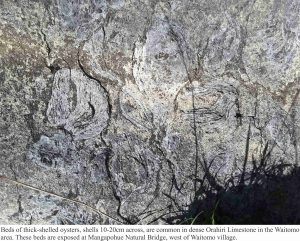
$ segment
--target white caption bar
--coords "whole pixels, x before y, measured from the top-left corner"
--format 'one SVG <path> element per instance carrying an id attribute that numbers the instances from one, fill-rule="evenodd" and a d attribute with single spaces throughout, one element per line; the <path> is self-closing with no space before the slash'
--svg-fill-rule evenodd
<path id="1" fill-rule="evenodd" d="M 18 225 L 4 225 L 0 227 L 0 240 L 12 240 L 16 241 L 39 240 L 43 241 L 47 240 L 71 241 L 75 240 L 92 241 L 98 240 L 103 241 L 109 241 L 146 240 L 159 241 L 186 240 L 191 241 L 196 240 L 213 240 L 226 241 L 241 240 L 245 241 L 262 240 L 299 240 L 300 236 L 300 226 L 292 225 L 277 225 L 273 226 L 269 225 L 262 226 L 256 225 L 236 225 L 232 226 L 226 225 L 222 226 L 218 225 L 209 226 L 195 225 L 142 225 L 135 226 L 125 225 L 119 225 L 88 226 L 84 225 L 76 226 L 66 226 Z"/>

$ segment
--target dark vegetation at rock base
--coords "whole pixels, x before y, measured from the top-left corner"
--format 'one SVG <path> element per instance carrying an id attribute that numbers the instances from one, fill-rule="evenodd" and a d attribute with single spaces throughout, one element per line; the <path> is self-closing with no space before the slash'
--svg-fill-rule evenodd
<path id="1" fill-rule="evenodd" d="M 292 165 L 279 164 L 267 167 L 262 161 L 259 167 L 254 165 L 251 171 L 242 173 L 238 178 L 241 178 L 244 174 L 244 180 L 235 186 L 233 180 L 229 180 L 225 188 L 217 186 L 204 185 L 204 178 L 197 192 L 195 199 L 183 214 L 165 220 L 169 223 L 176 224 L 300 224 L 300 204 L 299 200 L 300 196 L 300 168 Z"/>

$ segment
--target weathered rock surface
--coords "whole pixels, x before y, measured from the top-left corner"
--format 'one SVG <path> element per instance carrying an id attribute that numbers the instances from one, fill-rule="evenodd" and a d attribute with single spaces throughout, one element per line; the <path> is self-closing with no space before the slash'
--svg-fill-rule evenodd
<path id="1" fill-rule="evenodd" d="M 283 164 L 298 165 L 300 152 L 300 80 L 298 71 L 300 67 L 300 0 L 218 0 L 174 1 L 76 0 L 0 0 L 0 209 L 0 224 L 67 224 L 164 223 L 166 218 L 184 212 L 198 196 L 198 190 L 203 183 L 214 188 L 223 188 L 248 180 L 247 172 L 262 160 L 269 160 L 268 165 Z"/>

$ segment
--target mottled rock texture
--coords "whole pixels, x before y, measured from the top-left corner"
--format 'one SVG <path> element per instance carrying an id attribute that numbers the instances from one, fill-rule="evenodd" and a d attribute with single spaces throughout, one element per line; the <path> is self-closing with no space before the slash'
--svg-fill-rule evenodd
<path id="1" fill-rule="evenodd" d="M 188 210 L 191 203 L 199 198 L 199 189 L 205 185 L 216 189 L 248 182 L 249 171 L 263 161 L 267 165 L 287 164 L 298 165 L 300 152 L 300 86 L 300 0 L 173 0 L 169 1 L 145 0 L 0 0 L 0 224 L 70 224 L 165 223 L 166 219 Z"/>

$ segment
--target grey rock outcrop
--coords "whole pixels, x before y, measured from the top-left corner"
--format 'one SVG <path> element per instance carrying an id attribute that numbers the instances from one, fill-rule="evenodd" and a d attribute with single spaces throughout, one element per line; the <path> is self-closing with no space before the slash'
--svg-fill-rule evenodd
<path id="1" fill-rule="evenodd" d="M 0 0 L 0 224 L 74 224 L 165 223 L 167 218 L 184 212 L 197 197 L 201 185 L 208 185 L 217 189 L 249 181 L 248 171 L 260 161 L 268 159 L 268 165 L 298 165 L 300 152 L 300 80 L 299 76 L 300 58 L 299 42 L 300 32 L 300 0 L 256 0 L 166 1 L 150 0 L 136 1 L 114 0 L 110 1 L 50 0 L 15 1 Z"/>

